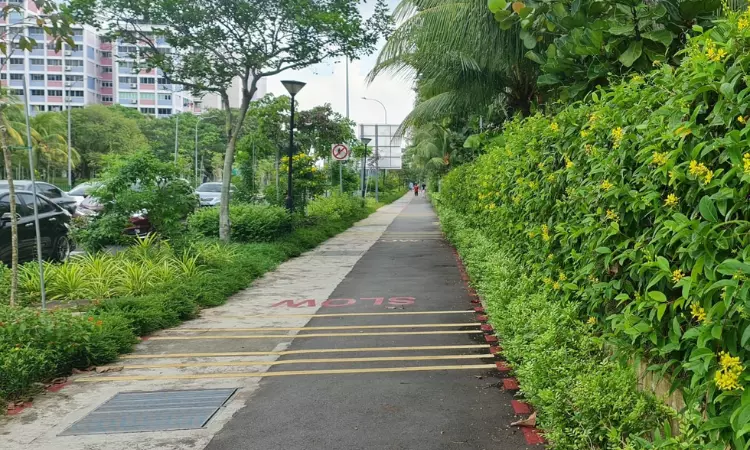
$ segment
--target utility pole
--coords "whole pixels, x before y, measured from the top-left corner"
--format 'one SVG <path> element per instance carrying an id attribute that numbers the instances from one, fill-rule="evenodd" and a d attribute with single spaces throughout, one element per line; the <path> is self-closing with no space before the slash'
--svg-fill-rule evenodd
<path id="1" fill-rule="evenodd" d="M 178 148 L 179 126 L 179 113 L 176 113 L 175 116 L 176 120 L 175 131 L 174 155 L 174 162 L 176 166 L 178 163 Z"/>

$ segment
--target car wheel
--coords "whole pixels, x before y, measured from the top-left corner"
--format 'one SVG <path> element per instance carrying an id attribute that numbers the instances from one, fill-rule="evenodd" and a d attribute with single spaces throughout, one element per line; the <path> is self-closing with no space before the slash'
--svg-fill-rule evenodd
<path id="1" fill-rule="evenodd" d="M 62 262 L 66 261 L 69 257 L 71 252 L 71 247 L 69 238 L 66 236 L 60 236 L 55 243 L 52 256 L 53 261 Z"/>

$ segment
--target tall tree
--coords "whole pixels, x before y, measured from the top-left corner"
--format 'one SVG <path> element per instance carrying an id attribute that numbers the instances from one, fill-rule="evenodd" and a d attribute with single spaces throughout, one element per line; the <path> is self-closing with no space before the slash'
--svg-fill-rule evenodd
<path id="1" fill-rule="evenodd" d="M 228 241 L 230 233 L 229 212 L 229 191 L 236 144 L 259 80 L 292 69 L 298 69 L 318 63 L 328 58 L 344 56 L 355 58 L 372 51 L 379 37 L 388 30 L 389 20 L 384 0 L 376 0 L 375 13 L 365 21 L 358 9 L 363 0 L 71 0 L 70 8 L 81 22 L 96 25 L 106 24 L 114 36 L 138 44 L 139 59 L 146 66 L 161 69 L 170 82 L 190 88 L 194 94 L 215 93 L 221 97 L 226 116 L 225 130 L 228 137 L 224 162 L 220 225 L 220 238 Z M 242 90 L 240 106 L 236 113 L 230 110 L 229 90 L 234 78 L 239 79 Z M 175 50 L 167 53 L 157 45 L 162 38 Z"/>

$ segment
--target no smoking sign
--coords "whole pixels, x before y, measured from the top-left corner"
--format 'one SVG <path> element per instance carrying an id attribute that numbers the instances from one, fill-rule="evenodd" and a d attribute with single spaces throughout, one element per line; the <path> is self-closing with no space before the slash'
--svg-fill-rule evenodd
<path id="1" fill-rule="evenodd" d="M 334 159 L 338 161 L 345 161 L 349 159 L 351 154 L 350 149 L 344 144 L 333 144 L 331 150 L 331 154 Z"/>

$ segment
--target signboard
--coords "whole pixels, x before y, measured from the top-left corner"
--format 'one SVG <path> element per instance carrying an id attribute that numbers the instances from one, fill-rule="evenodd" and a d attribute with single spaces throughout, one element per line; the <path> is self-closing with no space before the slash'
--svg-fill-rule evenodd
<path id="1" fill-rule="evenodd" d="M 376 161 L 378 169 L 402 169 L 402 150 L 403 136 L 398 131 L 400 125 L 376 124 L 362 124 L 360 127 L 360 138 L 370 138 L 371 140 L 368 145 L 373 154 L 368 160 L 367 166 L 374 169 L 376 166 Z"/>
<path id="2" fill-rule="evenodd" d="M 345 161 L 349 159 L 351 155 L 350 149 L 344 144 L 333 144 L 331 150 L 331 154 L 334 160 L 339 161 Z"/>

